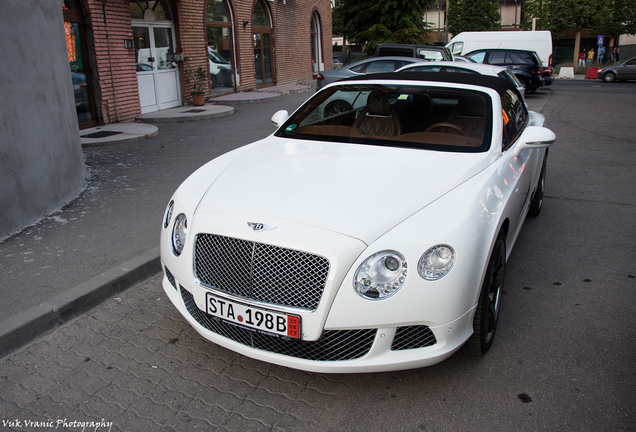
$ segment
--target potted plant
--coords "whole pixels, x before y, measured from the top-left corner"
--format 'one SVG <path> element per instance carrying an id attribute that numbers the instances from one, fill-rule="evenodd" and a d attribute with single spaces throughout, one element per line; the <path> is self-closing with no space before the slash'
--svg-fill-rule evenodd
<path id="1" fill-rule="evenodd" d="M 193 100 L 193 106 L 203 106 L 205 103 L 205 83 L 207 82 L 209 73 L 205 69 L 201 67 L 194 68 L 196 69 L 188 68 L 185 69 L 187 76 L 187 82 L 192 84 L 192 89 L 191 93 Z"/>

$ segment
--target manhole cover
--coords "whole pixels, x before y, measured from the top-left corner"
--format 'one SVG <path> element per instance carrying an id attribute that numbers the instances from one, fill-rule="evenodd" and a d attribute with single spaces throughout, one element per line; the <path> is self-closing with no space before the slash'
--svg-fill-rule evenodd
<path id="1" fill-rule="evenodd" d="M 82 135 L 81 138 L 103 138 L 119 134 L 123 133 L 122 132 L 116 131 L 101 131 L 97 132 L 85 135 Z"/>
<path id="2" fill-rule="evenodd" d="M 192 109 L 190 110 L 182 112 L 185 113 L 199 113 L 207 111 L 204 109 Z"/>

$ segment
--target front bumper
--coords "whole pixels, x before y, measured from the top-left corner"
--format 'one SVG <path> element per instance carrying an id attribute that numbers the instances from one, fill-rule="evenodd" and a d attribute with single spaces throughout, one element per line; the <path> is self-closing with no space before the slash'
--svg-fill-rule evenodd
<path id="1" fill-rule="evenodd" d="M 183 287 L 164 265 L 163 288 L 174 305 L 194 329 L 208 340 L 226 348 L 255 359 L 296 369 L 322 373 L 347 373 L 376 372 L 409 369 L 429 366 L 443 361 L 459 349 L 472 333 L 473 308 L 454 321 L 438 326 L 413 325 L 404 327 L 388 326 L 354 329 L 323 328 L 323 332 L 317 340 L 293 340 L 256 332 L 244 327 L 235 325 L 208 315 L 198 307 L 192 293 Z M 208 289 L 193 284 L 192 289 L 204 291 Z"/>

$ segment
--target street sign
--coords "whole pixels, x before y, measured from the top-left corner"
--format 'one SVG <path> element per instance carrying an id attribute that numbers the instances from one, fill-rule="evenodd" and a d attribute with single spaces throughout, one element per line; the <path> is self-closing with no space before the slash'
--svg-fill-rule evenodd
<path id="1" fill-rule="evenodd" d="M 597 40 L 597 45 L 599 46 L 604 45 L 604 35 L 598 35 Z"/>

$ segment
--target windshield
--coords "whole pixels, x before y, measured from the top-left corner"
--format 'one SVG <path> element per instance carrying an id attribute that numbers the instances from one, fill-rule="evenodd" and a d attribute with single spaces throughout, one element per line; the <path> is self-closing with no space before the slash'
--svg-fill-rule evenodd
<path id="1" fill-rule="evenodd" d="M 353 84 L 329 87 L 318 93 L 296 111 L 274 135 L 280 137 L 324 141 L 364 144 L 460 152 L 483 152 L 488 150 L 491 136 L 492 110 L 489 95 L 476 91 L 414 84 L 408 85 Z"/>

